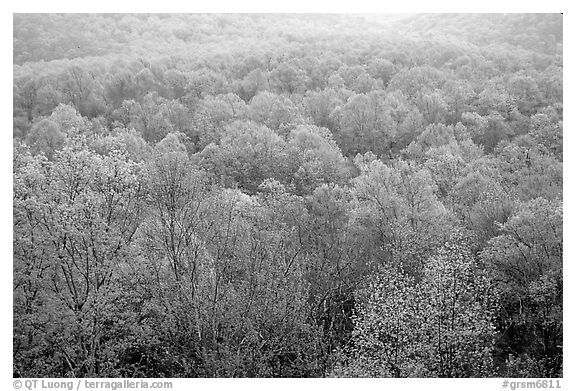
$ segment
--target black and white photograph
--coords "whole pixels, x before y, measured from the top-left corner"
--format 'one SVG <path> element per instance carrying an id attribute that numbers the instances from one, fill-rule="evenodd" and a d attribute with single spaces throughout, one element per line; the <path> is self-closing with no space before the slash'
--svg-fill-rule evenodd
<path id="1" fill-rule="evenodd" d="M 70 379 L 329 378 L 503 378 L 492 389 L 511 390 L 525 388 L 570 389 L 563 387 L 563 13 L 552 13 L 12 13 L 13 97 L 12 179 L 5 192 L 12 191 L 12 377 L 6 388 L 64 389 Z M 29 388 L 18 378 L 62 380 Z M 89 389 L 91 383 L 77 381 L 72 389 Z"/>

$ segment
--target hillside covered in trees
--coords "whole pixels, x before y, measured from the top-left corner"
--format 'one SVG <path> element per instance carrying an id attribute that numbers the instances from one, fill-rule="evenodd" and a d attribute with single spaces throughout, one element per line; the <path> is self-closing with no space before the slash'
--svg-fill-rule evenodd
<path id="1" fill-rule="evenodd" d="M 563 42 L 561 14 L 326 15 L 126 14 L 14 14 L 13 202 L 14 294 L 13 369 L 16 377 L 562 377 L 563 217 Z"/>

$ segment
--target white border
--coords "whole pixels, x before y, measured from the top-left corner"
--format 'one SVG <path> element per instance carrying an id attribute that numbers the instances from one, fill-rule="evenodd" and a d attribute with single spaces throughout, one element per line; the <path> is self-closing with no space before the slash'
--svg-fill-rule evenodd
<path id="1" fill-rule="evenodd" d="M 3 256 L 0 261 L 1 289 L 0 312 L 6 320 L 1 323 L 0 353 L 1 357 L 0 388 L 8 390 L 12 389 L 12 190 L 12 65 L 8 63 L 13 57 L 7 53 L 12 53 L 12 12 L 212 12 L 241 13 L 264 12 L 283 13 L 287 12 L 322 13 L 342 12 L 347 13 L 383 13 L 444 12 L 462 13 L 491 12 L 564 12 L 564 69 L 568 70 L 564 76 L 564 86 L 573 86 L 574 55 L 573 44 L 576 33 L 573 28 L 576 21 L 568 10 L 568 1 L 538 1 L 508 2 L 489 0 L 471 3 L 462 1 L 415 1 L 389 2 L 382 0 L 329 1 L 315 2 L 303 0 L 293 0 L 280 3 L 262 0 L 183 2 L 176 0 L 164 0 L 160 2 L 122 2 L 111 0 L 103 0 L 91 3 L 67 0 L 51 1 L 22 1 L 2 6 L 9 9 L 1 14 L 2 43 L 5 55 L 1 81 L 3 131 L 1 135 L 0 154 L 2 161 L 0 167 L 1 198 L 0 221 Z M 271 379 L 246 380 L 228 379 L 173 379 L 175 390 L 222 387 L 227 389 L 266 390 L 273 388 L 287 389 L 295 387 L 310 389 L 321 387 L 349 390 L 355 388 L 382 390 L 389 389 L 502 390 L 500 379 L 310 379 L 303 380 Z M 573 125 L 573 88 L 565 88 L 564 179 L 564 230 L 565 234 L 564 265 L 565 297 L 564 314 L 564 376 L 561 389 L 568 390 L 573 389 L 574 357 L 574 309 L 570 304 L 574 294 L 574 240 L 570 240 L 576 231 L 574 225 L 575 199 L 573 174 L 576 137 Z"/>

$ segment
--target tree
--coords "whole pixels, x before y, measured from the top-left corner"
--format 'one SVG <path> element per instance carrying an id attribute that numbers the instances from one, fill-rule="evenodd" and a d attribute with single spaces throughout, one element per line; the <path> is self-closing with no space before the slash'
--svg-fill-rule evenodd
<path id="1" fill-rule="evenodd" d="M 188 111 L 183 105 L 175 101 L 167 100 L 158 96 L 156 93 L 149 93 L 144 97 L 140 103 L 133 100 L 125 100 L 117 113 L 125 127 L 130 127 L 138 130 L 146 141 L 154 143 L 159 141 L 171 132 L 180 132 L 188 134 L 192 133 L 189 122 L 190 118 Z"/>
<path id="2" fill-rule="evenodd" d="M 306 73 L 292 65 L 283 62 L 275 69 L 270 72 L 270 85 L 276 88 L 279 93 L 287 92 L 288 94 L 299 93 L 303 93 L 307 82 L 306 78 Z"/>
<path id="3" fill-rule="evenodd" d="M 429 94 L 421 94 L 417 100 L 417 105 L 420 112 L 423 116 L 426 123 L 431 124 L 444 123 L 448 113 L 448 106 L 447 104 L 439 93 L 433 93 Z"/>
<path id="4" fill-rule="evenodd" d="M 389 152 L 392 141 L 394 138 L 394 124 L 389 111 L 386 109 L 385 101 L 386 96 L 383 91 L 373 91 L 368 94 L 352 95 L 343 106 L 333 112 L 332 116 L 338 123 L 338 130 L 335 134 L 345 155 L 353 155 L 357 153 L 364 153 L 370 151 L 382 156 Z"/>
<path id="5" fill-rule="evenodd" d="M 429 66 L 423 66 L 400 70 L 389 82 L 388 89 L 392 91 L 397 90 L 401 91 L 410 98 L 416 98 L 420 92 L 428 92 L 442 87 L 445 76 L 438 70 Z"/>
<path id="6" fill-rule="evenodd" d="M 156 154 L 151 162 L 147 165 L 145 174 L 148 187 L 149 213 L 140 232 L 141 248 L 147 252 L 150 266 L 159 273 L 165 266 L 170 272 L 167 280 L 170 287 L 170 281 L 174 281 L 176 292 L 166 294 L 179 300 L 183 300 L 180 294 L 187 295 L 186 303 L 198 303 L 197 292 L 201 287 L 200 279 L 211 275 L 210 266 L 203 253 L 204 247 L 205 217 L 208 205 L 207 186 L 204 174 L 190 163 L 184 148 L 174 135 L 170 135 L 156 146 Z M 195 312 L 187 316 L 193 323 L 194 328 L 199 327 Z M 194 312 L 198 310 L 197 306 L 191 304 Z"/>
<path id="7" fill-rule="evenodd" d="M 515 204 L 513 200 L 502 187 L 496 178 L 491 177 L 490 172 L 480 172 L 477 167 L 470 167 L 468 172 L 460 178 L 453 188 L 451 195 L 453 209 L 460 218 L 465 227 L 472 230 L 476 234 L 478 247 L 483 248 L 490 239 L 498 235 L 498 224 L 504 223 L 515 212 Z"/>
<path id="8" fill-rule="evenodd" d="M 128 70 L 123 70 L 116 73 L 110 73 L 107 75 L 103 86 L 104 90 L 104 99 L 109 106 L 115 109 L 119 108 L 125 100 L 136 99 L 137 87 L 134 79 L 134 75 Z"/>
<path id="9" fill-rule="evenodd" d="M 503 88 L 501 84 L 497 84 L 496 81 L 494 83 L 489 85 L 479 94 L 477 103 L 476 104 L 478 113 L 482 115 L 487 115 L 493 112 L 495 112 L 505 117 L 511 112 L 514 106 L 512 98 L 506 89 Z"/>
<path id="10" fill-rule="evenodd" d="M 448 115 L 452 123 L 460 121 L 463 113 L 469 111 L 475 94 L 473 87 L 467 80 L 449 80 L 444 84 L 442 96 L 447 105 Z"/>
<path id="11" fill-rule="evenodd" d="M 62 132 L 57 124 L 49 119 L 43 119 L 33 125 L 26 140 L 27 144 L 30 145 L 32 153 L 43 153 L 51 161 L 55 153 L 63 147 L 66 141 L 66 135 Z"/>
<path id="12" fill-rule="evenodd" d="M 164 79 L 165 83 L 169 90 L 169 96 L 173 99 L 180 99 L 187 94 L 188 80 L 187 75 L 179 70 L 174 69 L 170 69 L 164 73 Z"/>
<path id="13" fill-rule="evenodd" d="M 300 194 L 310 194 L 315 188 L 324 183 L 343 183 L 346 177 L 346 173 L 344 165 L 345 161 L 339 148 L 332 138 L 331 134 L 327 129 L 310 126 L 300 126 L 291 131 L 286 147 L 288 157 L 294 164 L 295 172 L 291 173 L 292 181 L 296 188 L 296 191 Z"/>
<path id="14" fill-rule="evenodd" d="M 333 89 L 327 89 L 319 92 L 311 91 L 307 91 L 304 97 L 303 102 L 304 110 L 306 114 L 313 122 L 317 126 L 324 127 L 334 131 L 336 124 L 332 121 L 331 114 L 335 109 L 343 103 L 341 98 L 337 91 Z"/>
<path id="15" fill-rule="evenodd" d="M 82 68 L 78 66 L 73 66 L 60 75 L 58 86 L 65 100 L 63 103 L 70 103 L 84 115 L 94 115 L 95 113 L 90 110 L 90 98 L 96 90 L 94 76 L 91 75 Z"/>
<path id="16" fill-rule="evenodd" d="M 536 81 L 528 75 L 517 74 L 510 78 L 508 90 L 520 112 L 528 114 L 534 114 L 535 108 L 540 105 L 542 98 Z"/>
<path id="17" fill-rule="evenodd" d="M 493 300 L 489 288 L 490 282 L 485 274 L 479 269 L 461 237 L 456 236 L 442 247 L 435 256 L 428 260 L 423 280 L 419 283 L 390 266 L 381 271 L 359 294 L 357 300 L 360 304 L 354 320 L 354 330 L 346 364 L 336 369 L 335 374 L 347 376 L 396 377 L 450 377 L 489 376 L 493 373 L 492 354 L 491 349 L 494 337 L 494 329 L 491 319 L 493 315 Z"/>
<path id="18" fill-rule="evenodd" d="M 53 121 L 66 136 L 71 137 L 87 133 L 88 129 L 88 121 L 83 117 L 80 114 L 73 106 L 60 104 L 54 110 L 50 116 L 50 120 Z"/>
<path id="19" fill-rule="evenodd" d="M 386 59 L 382 58 L 374 58 L 368 65 L 368 73 L 374 78 L 379 78 L 384 83 L 385 87 L 397 71 L 393 63 Z"/>
<path id="20" fill-rule="evenodd" d="M 562 174 L 562 163 L 558 161 L 552 156 L 540 151 L 538 147 L 526 147 L 513 144 L 503 145 L 501 149 L 497 150 L 499 167 L 502 177 L 502 185 L 507 192 L 514 194 L 515 198 L 522 200 L 527 200 L 540 197 L 552 200 L 559 197 L 562 192 L 563 177 Z"/>
<path id="21" fill-rule="evenodd" d="M 431 148 L 426 154 L 426 161 L 424 165 L 429 171 L 435 183 L 438 190 L 438 194 L 440 199 L 447 197 L 452 191 L 461 177 L 464 171 L 465 163 L 464 159 L 460 155 L 450 153 L 443 148 Z"/>
<path id="22" fill-rule="evenodd" d="M 191 132 L 195 139 L 197 139 L 196 145 L 198 150 L 202 150 L 205 146 L 211 143 L 219 143 L 225 132 L 225 125 L 235 120 L 241 120 L 246 119 L 247 111 L 246 104 L 237 96 L 233 94 L 215 96 L 210 96 L 201 100 L 193 116 L 193 129 Z"/>
<path id="23" fill-rule="evenodd" d="M 557 160 L 562 161 L 563 159 L 563 121 L 555 121 L 553 117 L 544 113 L 540 113 L 530 117 L 530 129 L 529 133 L 536 143 L 545 147 Z"/>
<path id="24" fill-rule="evenodd" d="M 400 265 L 414 276 L 421 276 L 425 260 L 438 245 L 444 241 L 451 223 L 449 214 L 436 197 L 434 183 L 428 171 L 406 162 L 400 161 L 393 166 L 389 166 L 378 160 L 364 161 L 358 156 L 355 162 L 360 168 L 362 174 L 353 180 L 353 194 L 357 200 L 353 210 L 354 220 L 364 234 L 366 245 L 373 249 L 375 261 L 380 264 Z"/>
<path id="25" fill-rule="evenodd" d="M 109 154 L 116 150 L 123 150 L 126 152 L 129 159 L 135 162 L 141 162 L 148 159 L 151 153 L 151 148 L 137 131 L 133 129 L 129 130 L 122 128 L 115 128 L 110 134 L 103 137 L 96 138 L 92 143 L 91 146 L 98 154 L 103 155 Z"/>
<path id="26" fill-rule="evenodd" d="M 562 18 L 558 15 L 169 15 L 52 15 L 14 15 L 13 120 L 14 376 L 31 377 L 317 377 L 329 375 L 554 377 L 562 375 L 562 195 L 563 185 Z"/>
<path id="27" fill-rule="evenodd" d="M 44 177 L 45 190 L 32 199 L 26 191 L 35 182 L 21 181 L 15 196 L 15 279 L 14 292 L 16 312 L 26 311 L 41 321 L 34 322 L 34 317 L 24 317 L 18 321 L 15 331 L 16 364 L 22 373 L 34 373 L 40 376 L 57 373 L 63 376 L 100 376 L 114 373 L 114 358 L 123 347 L 119 344 L 126 334 L 120 334 L 116 340 L 110 340 L 108 336 L 119 332 L 113 320 L 129 321 L 129 315 L 119 317 L 112 304 L 117 296 L 118 275 L 130 258 L 129 245 L 140 222 L 141 204 L 141 188 L 137 180 L 138 165 L 130 161 L 120 152 L 101 157 L 85 150 L 74 150 L 68 147 L 59 152 Z M 28 168 L 35 170 L 33 160 L 30 165 L 20 165 L 17 177 L 26 178 Z M 22 306 L 30 296 L 31 289 L 38 291 L 36 300 Z M 35 253 L 26 249 L 30 242 L 35 243 Z"/>
<path id="28" fill-rule="evenodd" d="M 229 183 L 236 183 L 243 189 L 249 193 L 255 193 L 262 182 L 269 178 L 277 178 L 285 181 L 287 177 L 287 164 L 292 164 L 286 158 L 286 144 L 284 140 L 267 127 L 250 121 L 235 121 L 226 127 L 226 134 L 221 140 L 219 145 L 210 144 L 200 153 L 201 165 L 216 176 L 219 180 L 223 180 Z"/>
<path id="29" fill-rule="evenodd" d="M 238 94 L 245 102 L 249 102 L 255 96 L 260 92 L 268 90 L 268 82 L 267 78 L 263 72 L 259 69 L 254 69 L 241 81 L 239 89 Z"/>
<path id="30" fill-rule="evenodd" d="M 23 109 L 26 114 L 28 122 L 32 122 L 33 118 L 34 110 L 36 108 L 38 101 L 38 92 L 41 87 L 41 83 L 38 80 L 30 78 L 30 79 L 19 80 L 15 82 L 14 104 Z"/>
<path id="31" fill-rule="evenodd" d="M 283 96 L 268 92 L 261 92 L 251 99 L 248 107 L 249 109 L 249 116 L 254 121 L 262 124 L 275 131 L 279 130 L 282 125 L 287 125 L 301 122 L 297 108 L 290 100 Z"/>
<path id="32" fill-rule="evenodd" d="M 562 370 L 561 352 L 562 348 L 562 264 L 563 252 L 562 229 L 562 202 L 558 200 L 549 201 L 542 198 L 537 198 L 521 204 L 516 213 L 500 226 L 500 235 L 490 240 L 488 247 L 481 254 L 482 259 L 494 274 L 498 296 L 503 308 L 498 329 L 499 335 L 499 347 L 504 359 L 511 353 L 514 358 L 508 363 L 510 375 L 531 376 L 545 372 L 551 376 L 561 376 Z M 522 371 L 522 362 L 527 370 Z"/>
<path id="33" fill-rule="evenodd" d="M 439 147 L 457 143 L 454 127 L 440 124 L 433 124 L 426 127 L 426 129 L 418 136 L 417 140 L 408 147 L 408 150 L 418 151 L 425 152 L 432 147 Z"/>
<path id="34" fill-rule="evenodd" d="M 325 184 L 316 188 L 313 193 L 306 197 L 309 216 L 305 240 L 307 254 L 308 252 L 305 279 L 310 284 L 309 293 L 313 306 L 312 318 L 322 327 L 325 349 L 331 352 L 345 344 L 352 330 L 352 312 L 354 304 L 354 291 L 359 280 L 372 270 L 363 254 L 364 249 L 355 242 L 354 228 L 351 222 L 351 209 L 352 195 L 350 189 L 333 184 Z M 327 361 L 325 365 L 329 366 L 331 362 Z"/>
<path id="35" fill-rule="evenodd" d="M 497 112 L 494 111 L 484 117 L 476 113 L 471 113 L 467 112 L 462 115 L 462 122 L 470 131 L 473 141 L 477 144 L 485 146 L 485 152 L 492 152 L 499 142 L 508 140 L 512 134 L 510 127 L 503 116 Z"/>

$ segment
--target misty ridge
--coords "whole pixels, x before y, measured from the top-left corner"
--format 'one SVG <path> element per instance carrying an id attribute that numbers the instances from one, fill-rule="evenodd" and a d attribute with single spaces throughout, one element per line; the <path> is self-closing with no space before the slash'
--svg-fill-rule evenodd
<path id="1" fill-rule="evenodd" d="M 13 14 L 13 371 L 15 377 L 156 377 L 508 377 L 555 378 L 563 376 L 563 47 L 562 14 Z"/>

